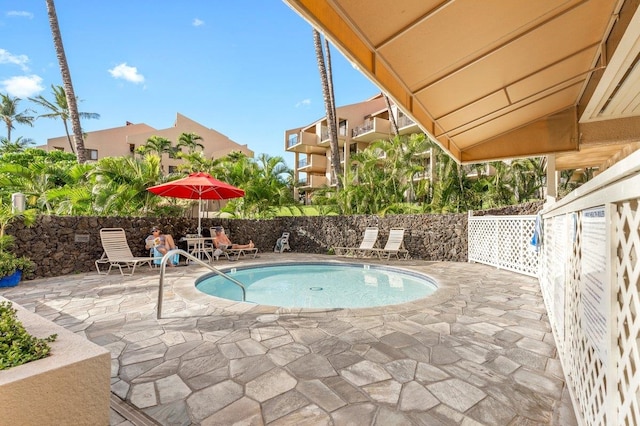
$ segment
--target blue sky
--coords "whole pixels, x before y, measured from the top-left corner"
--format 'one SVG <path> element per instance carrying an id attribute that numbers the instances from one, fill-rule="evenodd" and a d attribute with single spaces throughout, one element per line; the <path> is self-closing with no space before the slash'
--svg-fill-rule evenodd
<path id="1" fill-rule="evenodd" d="M 159 129 L 171 127 L 178 112 L 229 137 L 237 143 L 246 144 L 256 153 L 283 156 L 289 166 L 293 166 L 293 155 L 284 152 L 284 130 L 314 122 L 325 115 L 321 87 L 314 50 L 311 26 L 280 0 L 187 0 L 178 2 L 166 0 L 112 0 L 100 2 L 69 0 L 55 0 L 56 8 L 65 50 L 80 111 L 101 114 L 100 120 L 82 120 L 85 132 L 123 126 L 127 121 L 146 124 Z M 1 0 L 0 5 L 0 93 L 21 97 L 20 110 L 35 107 L 26 98 L 40 95 L 52 100 L 51 85 L 63 85 L 54 49 L 44 0 Z M 332 48 L 332 65 L 337 106 L 361 102 L 380 91 L 336 50 Z M 17 124 L 12 133 L 13 141 L 19 136 L 33 139 L 37 145 L 45 144 L 47 139 L 65 135 L 60 120 L 37 119 L 33 128 Z M 2 128 L 0 134 L 6 136 L 6 129 Z"/>

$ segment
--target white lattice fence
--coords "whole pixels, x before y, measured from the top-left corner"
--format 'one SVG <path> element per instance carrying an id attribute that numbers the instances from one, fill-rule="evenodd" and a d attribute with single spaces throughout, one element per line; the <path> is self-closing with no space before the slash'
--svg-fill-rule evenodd
<path id="1" fill-rule="evenodd" d="M 533 235 L 536 216 L 526 215 L 528 216 L 469 216 L 468 225 L 468 261 L 482 263 L 524 274 L 531 276 L 537 276 L 538 268 L 538 255 L 532 248 L 530 242 Z"/>
<path id="2" fill-rule="evenodd" d="M 618 424 L 640 425 L 640 315 L 640 260 L 640 239 L 639 235 L 640 221 L 639 198 L 616 204 L 615 221 L 616 260 L 616 277 L 617 285 L 615 303 L 616 316 L 615 320 L 617 325 L 614 336 L 614 340 L 618 342 L 616 356 L 618 360 L 617 364 L 615 388 L 619 390 L 616 400 L 618 401 Z"/>
<path id="3" fill-rule="evenodd" d="M 543 210 L 544 243 L 541 254 L 540 282 L 544 299 L 569 388 L 580 423 L 586 425 L 640 425 L 640 273 L 640 152 L 637 152 L 559 202 Z"/>

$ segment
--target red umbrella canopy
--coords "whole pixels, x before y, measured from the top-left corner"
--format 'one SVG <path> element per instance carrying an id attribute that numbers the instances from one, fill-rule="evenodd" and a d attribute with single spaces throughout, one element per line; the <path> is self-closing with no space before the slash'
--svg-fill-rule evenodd
<path id="1" fill-rule="evenodd" d="M 147 188 L 148 191 L 161 196 L 189 199 L 217 199 L 221 200 L 226 199 L 243 197 L 245 194 L 243 190 L 213 178 L 210 174 L 201 172 L 191 174 L 187 177 Z"/>

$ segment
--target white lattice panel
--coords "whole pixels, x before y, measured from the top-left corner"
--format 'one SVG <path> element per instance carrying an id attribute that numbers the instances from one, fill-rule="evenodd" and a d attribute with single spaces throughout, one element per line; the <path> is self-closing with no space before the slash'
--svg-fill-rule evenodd
<path id="1" fill-rule="evenodd" d="M 575 240 L 567 261 L 566 280 L 567 286 L 566 290 L 567 294 L 565 309 L 565 338 L 562 346 L 566 362 L 564 366 L 568 384 L 574 389 L 576 408 L 582 413 L 590 413 L 583 418 L 586 425 L 607 425 L 606 410 L 606 369 L 586 335 L 581 322 L 581 264 L 580 259 L 582 235 L 581 231 L 582 225 L 580 216 L 578 216 Z"/>
<path id="2" fill-rule="evenodd" d="M 618 343 L 615 354 L 618 359 L 617 363 L 615 388 L 619 390 L 616 400 L 617 404 L 617 425 L 640 425 L 640 352 L 639 348 L 640 336 L 640 270 L 640 238 L 639 234 L 640 224 L 640 210 L 638 206 L 639 200 L 634 200 L 617 204 L 615 217 L 616 267 L 617 294 L 615 308 L 616 332 L 614 336 Z"/>
<path id="3" fill-rule="evenodd" d="M 591 426 L 640 426 L 640 164 L 640 151 L 603 173 L 583 188 L 543 211 L 544 244 L 541 252 L 539 281 L 568 386 L 580 424 Z M 601 273 L 592 274 L 594 262 L 602 264 Z M 603 221 L 594 220 L 593 212 L 604 212 Z M 597 324 L 604 324 L 602 334 L 593 333 Z M 593 300 L 600 300 L 603 304 L 593 305 Z"/>
<path id="4" fill-rule="evenodd" d="M 478 262 L 524 274 L 531 276 L 537 276 L 538 268 L 538 254 L 532 248 L 530 242 L 533 235 L 535 223 L 535 216 L 481 216 L 477 217 L 469 217 L 468 226 L 468 258 L 470 262 Z"/>

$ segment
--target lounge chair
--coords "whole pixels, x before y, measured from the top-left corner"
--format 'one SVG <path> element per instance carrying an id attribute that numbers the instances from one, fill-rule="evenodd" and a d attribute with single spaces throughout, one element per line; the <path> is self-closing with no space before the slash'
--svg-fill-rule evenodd
<path id="1" fill-rule="evenodd" d="M 282 253 L 285 250 L 291 250 L 288 241 L 290 233 L 288 232 L 283 232 L 282 236 L 277 240 L 274 248 L 274 252 Z"/>
<path id="2" fill-rule="evenodd" d="M 100 233 L 101 242 L 104 251 L 100 259 L 95 261 L 96 269 L 99 274 L 108 275 L 114 266 L 119 268 L 122 275 L 133 275 L 137 265 L 144 264 L 148 264 L 151 269 L 154 262 L 158 257 L 137 257 L 133 255 L 127 241 L 126 235 L 124 229 L 120 228 L 101 228 Z M 100 270 L 101 265 L 109 264 L 109 268 L 105 273 Z M 130 273 L 124 273 L 123 267 L 130 271 Z"/>
<path id="3" fill-rule="evenodd" d="M 248 248 L 238 248 L 236 249 L 220 246 L 221 252 L 217 254 L 217 249 L 214 253 L 216 260 L 220 255 L 224 255 L 228 260 L 237 260 L 241 256 L 252 254 L 252 258 L 256 258 L 258 253 L 258 247 Z M 214 237 L 217 226 L 210 229 Z M 221 227 L 222 229 L 222 233 L 226 234 L 225 228 Z"/>
<path id="4" fill-rule="evenodd" d="M 372 252 L 382 259 L 383 258 L 390 259 L 393 255 L 398 259 L 406 259 L 410 259 L 410 255 L 404 246 L 404 234 L 405 230 L 402 228 L 392 228 L 390 231 L 389 236 L 384 248 L 380 249 L 373 249 Z"/>
<path id="5" fill-rule="evenodd" d="M 374 252 L 373 250 L 377 240 L 378 232 L 378 227 L 367 227 L 363 235 L 363 238 L 359 247 L 333 247 L 334 252 L 337 256 L 352 257 L 370 257 Z"/>

